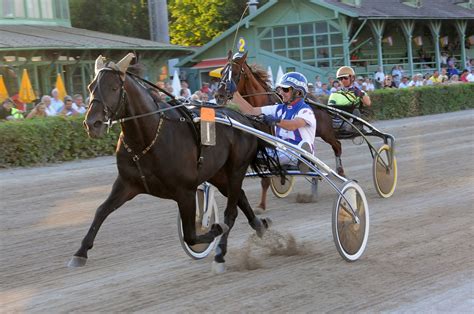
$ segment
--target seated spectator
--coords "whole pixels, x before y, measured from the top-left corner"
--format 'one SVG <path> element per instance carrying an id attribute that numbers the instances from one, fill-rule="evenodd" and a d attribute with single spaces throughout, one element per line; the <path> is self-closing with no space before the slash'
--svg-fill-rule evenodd
<path id="1" fill-rule="evenodd" d="M 59 114 L 59 115 L 64 116 L 77 116 L 81 114 L 73 108 L 73 101 L 72 97 L 67 95 L 64 99 L 64 104 L 63 108 Z"/>
<path id="2" fill-rule="evenodd" d="M 55 115 L 59 114 L 62 110 L 64 105 L 64 102 L 57 97 L 59 97 L 59 93 L 57 89 L 56 88 L 52 90 L 52 96 L 50 99 L 50 104 L 48 107 L 52 114 L 54 110 Z"/>
<path id="3" fill-rule="evenodd" d="M 371 78 L 366 78 L 364 82 L 362 84 L 362 90 L 367 91 L 365 92 L 374 91 L 375 89 L 375 87 Z"/>
<path id="4" fill-rule="evenodd" d="M 429 85 L 433 85 L 434 84 L 432 80 L 430 80 L 430 79 L 432 75 L 428 73 L 426 73 L 423 80 L 423 85 L 425 86 Z"/>
<path id="5" fill-rule="evenodd" d="M 14 104 L 13 100 L 10 99 L 12 98 L 8 98 L 3 101 L 1 106 L 0 107 L 0 120 L 14 120 L 15 118 L 13 109 L 17 110 L 19 109 L 14 108 Z M 18 114 L 17 112 L 14 113 Z"/>
<path id="6" fill-rule="evenodd" d="M 430 80 L 432 85 L 435 85 L 443 83 L 443 77 L 441 77 L 438 70 L 436 70 L 432 73 L 434 74 L 428 79 Z"/>
<path id="7" fill-rule="evenodd" d="M 26 119 L 39 118 L 37 117 L 43 118 L 48 116 L 46 110 L 46 106 L 44 103 L 40 102 L 41 103 L 38 103 L 26 117 Z"/>
<path id="8" fill-rule="evenodd" d="M 466 78 L 469 83 L 470 83 L 474 82 L 474 68 L 472 69 L 471 70 L 471 71 L 467 76 Z"/>
<path id="9" fill-rule="evenodd" d="M 460 81 L 463 82 L 468 82 L 467 77 L 469 75 L 469 71 L 466 69 L 464 70 L 463 70 L 460 76 Z"/>
<path id="10" fill-rule="evenodd" d="M 407 88 L 409 87 L 409 83 L 408 78 L 407 76 L 403 76 L 401 81 L 398 87 L 399 88 L 404 89 L 402 88 Z"/>
<path id="11" fill-rule="evenodd" d="M 189 89 L 185 88 L 182 88 L 180 91 L 180 96 L 184 98 L 185 99 L 189 99 L 191 95 L 190 96 Z"/>
<path id="12" fill-rule="evenodd" d="M 448 82 L 450 84 L 456 84 L 463 83 L 459 80 L 459 76 L 456 74 L 455 74 L 451 76 Z"/>
<path id="13" fill-rule="evenodd" d="M 392 80 L 395 84 L 397 88 L 401 80 L 402 74 L 402 73 L 401 69 L 399 65 L 395 65 L 392 69 Z"/>
<path id="14" fill-rule="evenodd" d="M 201 100 L 201 93 L 200 91 L 196 91 L 191 97 L 191 100 Z"/>
<path id="15" fill-rule="evenodd" d="M 420 73 L 416 74 L 415 74 L 410 82 L 408 83 L 409 87 L 416 87 L 423 86 L 423 75 Z"/>
<path id="16" fill-rule="evenodd" d="M 358 88 L 362 90 L 362 85 L 364 81 L 364 78 L 362 76 L 358 76 L 356 80 L 354 81 L 353 85 Z"/>
<path id="17" fill-rule="evenodd" d="M 328 88 L 328 84 L 326 83 L 322 83 L 321 87 L 321 91 L 320 95 L 330 95 L 331 92 L 330 91 Z"/>
<path id="18" fill-rule="evenodd" d="M 202 86 L 200 90 L 201 93 L 204 93 L 208 95 L 208 99 L 212 97 L 212 92 L 209 86 L 209 83 L 208 82 L 204 82 L 202 85 Z"/>
<path id="19" fill-rule="evenodd" d="M 447 74 L 447 69 L 448 68 L 444 67 L 442 68 L 441 69 L 441 73 L 440 75 L 441 83 L 447 82 L 449 79 L 448 75 Z"/>
<path id="20" fill-rule="evenodd" d="M 448 70 L 447 68 L 447 74 L 450 79 L 453 75 L 455 75 L 459 76 L 460 74 L 459 70 L 457 69 L 456 68 L 454 63 L 451 63 L 449 66 Z"/>
<path id="21" fill-rule="evenodd" d="M 85 114 L 87 110 L 87 106 L 86 105 L 83 101 L 83 96 L 80 94 L 75 94 L 73 97 L 73 109 L 80 113 L 79 114 L 83 115 Z"/>
<path id="22" fill-rule="evenodd" d="M 395 82 L 392 81 L 392 76 L 390 75 L 386 75 L 385 78 L 383 86 L 384 90 L 386 88 L 397 88 L 397 85 L 396 87 Z"/>
<path id="23" fill-rule="evenodd" d="M 45 96 L 42 96 L 41 101 L 46 107 L 46 112 L 47 116 L 56 116 L 57 114 L 57 112 L 52 108 L 51 103 L 51 97 L 47 95 L 43 95 Z"/>
<path id="24" fill-rule="evenodd" d="M 341 89 L 340 82 L 338 80 L 334 80 L 332 86 L 330 90 L 330 93 L 333 93 L 339 91 Z"/>
<path id="25" fill-rule="evenodd" d="M 191 89 L 190 91 L 189 86 L 187 82 L 186 81 L 182 81 L 180 82 L 181 86 L 180 95 L 184 97 L 182 94 L 184 88 L 185 92 L 186 90 L 186 95 L 188 95 L 184 98 L 187 98 L 191 96 Z"/>

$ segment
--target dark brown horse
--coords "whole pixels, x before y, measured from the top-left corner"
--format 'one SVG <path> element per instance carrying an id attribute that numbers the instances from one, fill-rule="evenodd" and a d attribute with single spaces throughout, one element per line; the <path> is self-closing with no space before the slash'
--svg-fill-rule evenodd
<path id="1" fill-rule="evenodd" d="M 117 149 L 118 176 L 108 197 L 98 208 L 91 226 L 80 247 L 71 260 L 69 266 L 82 266 L 86 263 L 88 250 L 92 248 L 95 237 L 106 217 L 122 205 L 139 194 L 146 193 L 157 197 L 176 200 L 183 225 L 184 241 L 189 245 L 204 243 L 211 243 L 217 236 L 222 235 L 217 248 L 213 266 L 218 265 L 217 271 L 224 271 L 224 258 L 227 248 L 227 238 L 237 216 L 237 205 L 243 211 L 251 227 L 261 236 L 268 227 L 268 220 L 256 218 L 242 188 L 242 183 L 249 166 L 253 166 L 259 152 L 265 153 L 265 149 L 256 137 L 224 125 L 216 124 L 216 146 L 201 146 L 189 112 L 179 101 L 172 104 L 155 102 L 147 88 L 146 82 L 126 71 L 134 54 L 129 54 L 117 64 L 111 62 L 104 64 L 101 56 L 96 60 L 96 76 L 89 86 L 90 102 L 84 123 L 88 134 L 93 138 L 101 137 L 114 120 L 121 123 L 122 132 Z M 196 235 L 195 221 L 196 205 L 195 197 L 198 185 L 205 181 L 212 183 L 228 200 L 224 215 L 224 224 L 214 224 L 208 233 Z M 235 111 L 228 109 L 220 109 L 216 114 L 228 116 L 246 125 L 259 128 L 255 122 Z"/>
<path id="2" fill-rule="evenodd" d="M 232 98 L 234 92 L 237 91 L 254 107 L 259 107 L 280 102 L 280 99 L 276 98 L 276 94 L 272 89 L 269 83 L 269 78 L 266 71 L 254 65 L 250 67 L 246 61 L 247 53 L 242 55 L 236 54 L 234 57 L 229 51 L 227 64 L 223 68 L 220 82 L 216 97 L 218 103 L 223 104 Z M 332 124 L 332 117 L 325 110 L 312 106 L 317 122 L 316 136 L 321 138 L 332 147 L 335 155 L 337 173 L 345 177 L 341 159 L 342 149 L 341 142 L 337 139 Z M 266 210 L 266 196 L 270 183 L 270 178 L 263 178 L 261 183 L 262 189 L 261 200 L 258 207 Z"/>

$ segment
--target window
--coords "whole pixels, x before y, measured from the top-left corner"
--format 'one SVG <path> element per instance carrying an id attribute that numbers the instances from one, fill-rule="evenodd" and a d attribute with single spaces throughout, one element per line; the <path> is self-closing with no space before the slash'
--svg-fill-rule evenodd
<path id="1" fill-rule="evenodd" d="M 324 67 L 328 67 L 334 64 L 339 64 L 343 54 L 343 45 L 342 34 L 340 30 L 336 28 L 338 24 L 333 21 L 320 21 L 318 22 L 288 25 L 286 26 L 279 26 L 271 28 L 262 28 L 258 29 L 260 40 L 260 48 L 264 50 L 280 56 L 304 63 L 311 66 Z"/>

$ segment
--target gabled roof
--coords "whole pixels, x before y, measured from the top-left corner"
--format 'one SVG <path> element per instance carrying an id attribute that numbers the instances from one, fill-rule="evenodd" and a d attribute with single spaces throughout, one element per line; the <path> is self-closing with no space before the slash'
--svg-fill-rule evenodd
<path id="1" fill-rule="evenodd" d="M 194 59 L 209 48 L 213 46 L 228 36 L 232 34 L 236 31 L 239 26 L 239 23 L 237 23 L 217 37 L 200 48 L 192 55 L 181 60 L 176 66 L 179 67 L 183 66 L 187 66 L 193 63 L 193 59 Z M 249 15 L 243 19 L 240 23 L 240 27 L 241 27 L 269 9 L 271 7 L 279 1 L 277 0 L 269 0 L 266 4 L 261 7 L 253 14 Z"/>
<path id="2" fill-rule="evenodd" d="M 0 25 L 0 51 L 37 50 L 64 49 L 69 50 L 90 49 L 133 50 L 149 50 L 168 51 L 173 52 L 175 57 L 185 55 L 194 52 L 192 48 L 141 39 L 110 34 L 70 27 L 54 26 L 10 25 Z"/>
<path id="3" fill-rule="evenodd" d="M 387 19 L 396 19 L 400 18 L 411 19 L 474 19 L 474 11 L 463 7 L 455 3 L 460 1 L 448 0 L 423 0 L 421 8 L 416 8 L 405 4 L 398 0 L 360 0 L 361 5 L 357 7 L 342 3 L 341 0 L 313 0 L 312 2 L 322 5 L 326 5 L 338 8 L 342 10 L 348 10 L 354 12 L 360 18 Z"/>

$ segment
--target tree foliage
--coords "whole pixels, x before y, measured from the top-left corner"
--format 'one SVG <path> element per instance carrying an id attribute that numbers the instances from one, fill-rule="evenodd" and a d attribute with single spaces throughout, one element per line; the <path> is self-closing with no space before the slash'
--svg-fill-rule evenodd
<path id="1" fill-rule="evenodd" d="M 150 39 L 148 11 L 148 4 L 147 0 L 129 0 L 125 1 L 119 0 L 69 0 L 70 7 L 71 23 L 73 27 L 81 28 L 114 34 L 140 38 L 146 39 Z"/>
<path id="2" fill-rule="evenodd" d="M 245 8 L 245 1 L 223 0 L 202 0 L 198 1 L 190 0 L 170 0 L 168 4 L 170 19 L 170 36 L 172 44 L 189 45 L 203 45 L 211 40 L 233 25 L 240 17 Z"/>
<path id="3" fill-rule="evenodd" d="M 247 5 L 247 0 L 168 0 L 169 32 L 172 44 L 197 46 L 205 44 L 239 21 Z M 127 36 L 150 39 L 148 8 L 148 0 L 69 0 L 72 26 L 86 29 Z M 260 7 L 269 0 L 259 0 Z"/>

